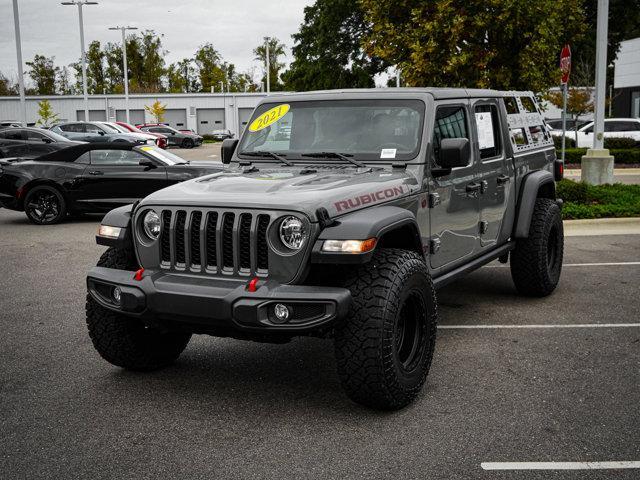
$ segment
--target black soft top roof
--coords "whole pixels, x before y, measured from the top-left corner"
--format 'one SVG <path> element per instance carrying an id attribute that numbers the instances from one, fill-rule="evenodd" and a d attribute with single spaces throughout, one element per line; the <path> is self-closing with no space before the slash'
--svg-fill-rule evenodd
<path id="1" fill-rule="evenodd" d="M 68 147 L 36 158 L 33 160 L 48 162 L 72 162 L 86 152 L 96 150 L 132 150 L 138 144 L 126 142 L 102 142 L 98 143 L 85 143 Z"/>

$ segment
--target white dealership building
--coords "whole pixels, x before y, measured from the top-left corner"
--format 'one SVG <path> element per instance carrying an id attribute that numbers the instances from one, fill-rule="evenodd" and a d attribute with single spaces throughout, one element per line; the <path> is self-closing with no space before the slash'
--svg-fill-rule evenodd
<path id="1" fill-rule="evenodd" d="M 216 93 L 212 94 L 196 93 L 192 94 L 134 94 L 129 96 L 130 121 L 134 124 L 155 122 L 154 118 L 145 110 L 145 106 L 151 106 L 157 99 L 166 107 L 164 122 L 177 129 L 191 129 L 200 134 L 208 134 L 215 130 L 228 129 L 239 135 L 247 123 L 255 106 L 267 95 L 263 93 Z M 44 99 L 48 100 L 61 121 L 85 120 L 84 101 L 82 95 L 69 96 L 31 96 L 26 98 L 26 118 L 29 125 L 35 124 L 38 119 L 38 103 Z M 90 95 L 88 100 L 89 110 L 89 120 L 100 121 L 126 121 L 125 104 L 124 95 Z M 21 116 L 19 97 L 0 97 L 0 120 L 19 120 Z"/>

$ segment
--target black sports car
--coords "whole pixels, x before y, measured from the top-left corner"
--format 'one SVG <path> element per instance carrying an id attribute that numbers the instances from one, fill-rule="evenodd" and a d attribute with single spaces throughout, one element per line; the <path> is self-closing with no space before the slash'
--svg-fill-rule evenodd
<path id="1" fill-rule="evenodd" d="M 59 150 L 70 146 L 77 145 L 84 142 L 72 141 L 54 132 L 47 130 L 38 128 L 22 127 L 16 128 L 10 127 L 0 129 L 0 158 L 7 157 L 12 157 L 33 158 Z"/>
<path id="2" fill-rule="evenodd" d="M 225 168 L 220 163 L 207 161 L 192 163 L 155 146 L 112 143 L 104 144 L 89 143 L 75 146 L 33 159 L 14 158 L 0 159 L 0 206 L 13 210 L 24 211 L 29 219 L 35 224 L 53 224 L 63 220 L 68 213 L 106 212 L 118 206 L 129 204 L 169 185 L 200 176 L 221 171 Z"/>

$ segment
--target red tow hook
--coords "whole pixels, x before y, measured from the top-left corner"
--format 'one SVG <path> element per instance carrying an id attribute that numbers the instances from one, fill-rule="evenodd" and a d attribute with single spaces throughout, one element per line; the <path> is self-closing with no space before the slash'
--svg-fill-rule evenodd
<path id="1" fill-rule="evenodd" d="M 145 272 L 144 268 L 141 268 L 137 270 L 134 275 L 134 280 L 139 281 L 141 281 L 143 278 L 144 270 Z"/>
<path id="2" fill-rule="evenodd" d="M 255 292 L 257 291 L 257 287 L 258 279 L 256 276 L 255 278 L 251 279 L 248 284 L 247 287 L 247 291 L 250 292 Z"/>

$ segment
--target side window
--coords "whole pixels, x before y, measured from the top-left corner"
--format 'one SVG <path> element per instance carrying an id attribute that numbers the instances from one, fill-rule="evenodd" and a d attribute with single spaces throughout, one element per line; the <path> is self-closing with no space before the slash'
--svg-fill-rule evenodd
<path id="1" fill-rule="evenodd" d="M 519 113 L 519 108 L 516 101 L 515 97 L 505 97 L 504 100 L 505 105 L 507 113 L 508 114 L 515 114 Z"/>
<path id="2" fill-rule="evenodd" d="M 95 150 L 91 152 L 91 165 L 104 165 L 127 166 L 135 166 L 139 165 L 140 160 L 147 159 L 144 156 L 134 151 L 126 150 Z"/>
<path id="3" fill-rule="evenodd" d="M 34 141 L 44 141 L 47 137 L 41 133 L 32 131 L 27 131 L 27 140 Z"/>
<path id="4" fill-rule="evenodd" d="M 90 157 L 91 153 L 89 150 L 78 157 L 75 161 L 75 163 L 84 164 L 90 164 Z"/>
<path id="5" fill-rule="evenodd" d="M 12 140 L 22 140 L 24 139 L 22 130 L 18 130 L 10 129 L 4 132 L 4 138 Z"/>
<path id="6" fill-rule="evenodd" d="M 520 99 L 522 104 L 524 108 L 527 113 L 536 113 L 537 111 L 535 104 L 532 98 L 530 97 L 521 97 Z"/>
<path id="7" fill-rule="evenodd" d="M 80 133 L 84 133 L 84 131 L 83 124 L 77 123 L 73 124 L 71 124 L 61 127 L 64 131 Z M 65 127 L 67 128 L 62 128 Z"/>
<path id="8" fill-rule="evenodd" d="M 433 136 L 433 154 L 432 163 L 435 167 L 439 167 L 440 141 L 445 138 L 469 138 L 466 115 L 466 111 L 464 106 L 448 106 L 446 107 L 439 107 L 436 112 L 436 117 Z"/>
<path id="9" fill-rule="evenodd" d="M 512 142 L 516 148 L 521 146 L 528 145 L 528 140 L 524 128 L 514 128 L 510 129 L 510 133 Z"/>
<path id="10" fill-rule="evenodd" d="M 85 131 L 88 133 L 94 133 L 98 134 L 102 132 L 102 128 L 101 130 L 98 126 L 91 124 L 85 124 Z"/>
<path id="11" fill-rule="evenodd" d="M 481 160 L 498 156 L 502 153 L 502 149 L 500 133 L 500 122 L 497 109 L 495 105 L 479 105 L 475 107 L 475 118 L 478 137 L 478 142 Z"/>

